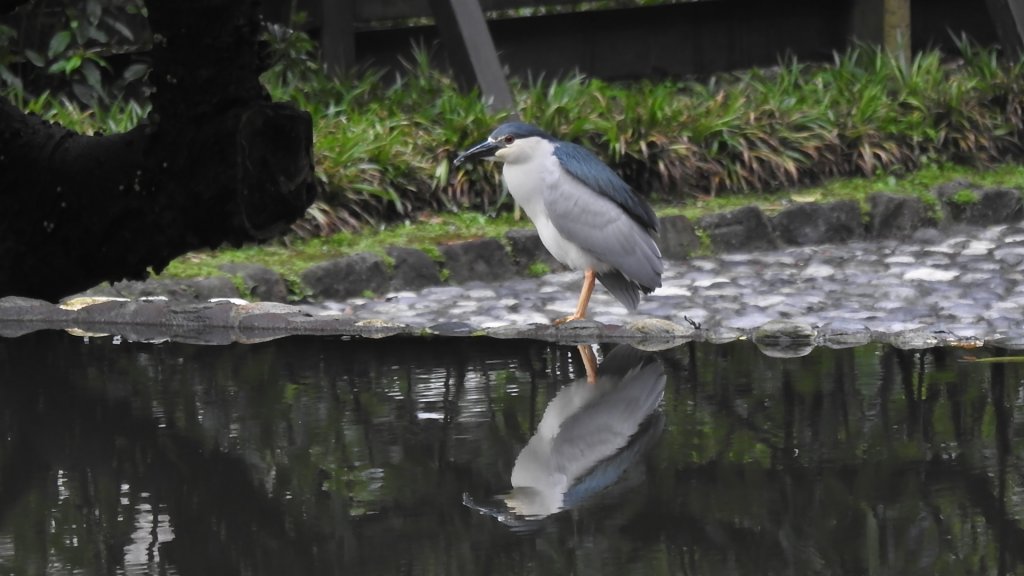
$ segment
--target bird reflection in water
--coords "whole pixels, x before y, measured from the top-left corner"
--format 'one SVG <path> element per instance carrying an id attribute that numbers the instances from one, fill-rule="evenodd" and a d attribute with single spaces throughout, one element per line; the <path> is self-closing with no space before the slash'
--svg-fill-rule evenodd
<path id="1" fill-rule="evenodd" d="M 562 510 L 575 509 L 612 490 L 628 470 L 635 466 L 662 432 L 663 420 L 656 412 L 664 392 L 666 378 L 662 364 L 656 357 L 622 344 L 610 352 L 598 368 L 590 346 L 580 346 L 588 376 L 563 387 L 547 406 L 536 431 L 516 459 L 511 476 L 512 491 L 498 497 L 495 506 L 481 506 L 468 496 L 463 497 L 466 505 L 480 512 L 494 516 L 506 524 L 522 528 Z"/>

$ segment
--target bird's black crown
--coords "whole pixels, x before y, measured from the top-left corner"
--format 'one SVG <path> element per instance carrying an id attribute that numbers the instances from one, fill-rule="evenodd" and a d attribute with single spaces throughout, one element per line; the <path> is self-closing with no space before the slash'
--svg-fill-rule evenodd
<path id="1" fill-rule="evenodd" d="M 556 140 L 552 136 L 538 127 L 533 125 L 521 122 L 508 122 L 497 127 L 490 135 L 491 140 L 498 141 L 507 136 L 511 136 L 517 139 L 532 137 L 538 137 L 547 140 Z"/>

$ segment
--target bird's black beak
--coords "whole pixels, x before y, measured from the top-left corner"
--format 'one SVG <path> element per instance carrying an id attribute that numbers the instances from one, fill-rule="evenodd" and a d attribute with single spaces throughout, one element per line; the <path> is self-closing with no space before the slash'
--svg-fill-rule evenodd
<path id="1" fill-rule="evenodd" d="M 456 167 L 468 161 L 483 158 L 493 157 L 497 150 L 502 148 L 501 144 L 495 141 L 487 140 L 473 147 L 460 155 L 455 159 L 454 164 Z"/>

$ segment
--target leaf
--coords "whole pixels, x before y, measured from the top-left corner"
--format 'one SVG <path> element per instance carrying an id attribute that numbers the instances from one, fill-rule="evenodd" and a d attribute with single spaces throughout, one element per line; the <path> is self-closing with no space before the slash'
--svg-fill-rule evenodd
<path id="1" fill-rule="evenodd" d="M 50 67 L 46 70 L 50 74 L 60 73 L 66 71 L 68 62 L 67 60 L 59 60 L 50 65 Z"/>
<path id="2" fill-rule="evenodd" d="M 91 61 L 84 61 L 80 68 L 89 86 L 98 93 L 102 91 L 101 73 L 97 65 Z"/>
<path id="3" fill-rule="evenodd" d="M 0 65 L 0 82 L 5 83 L 13 89 L 15 93 L 21 93 L 23 89 L 23 84 L 21 78 L 15 75 L 4 65 Z"/>
<path id="4" fill-rule="evenodd" d="M 122 75 L 123 78 L 126 83 L 134 81 L 144 77 L 150 71 L 150 65 L 143 63 L 135 63 L 128 66 L 124 71 Z"/>
<path id="5" fill-rule="evenodd" d="M 90 30 L 94 28 L 94 26 L 86 21 L 87 22 L 81 22 L 73 19 L 71 23 L 71 28 L 79 45 L 83 45 L 89 38 L 90 34 Z"/>
<path id="6" fill-rule="evenodd" d="M 82 101 L 90 105 L 95 105 L 96 95 L 95 91 L 87 85 L 79 82 L 72 82 L 72 90 L 76 96 Z"/>
<path id="7" fill-rule="evenodd" d="M 103 8 L 99 1 L 100 0 L 86 0 L 86 14 L 89 21 L 94 25 L 98 23 L 103 13 Z"/>
<path id="8" fill-rule="evenodd" d="M 91 27 L 88 32 L 90 38 L 97 41 L 97 42 L 105 44 L 109 42 L 109 38 L 108 34 L 104 31 L 97 27 Z"/>
<path id="9" fill-rule="evenodd" d="M 46 59 L 42 55 L 35 51 L 27 48 L 24 52 L 25 57 L 34 65 L 38 67 L 43 67 L 46 63 Z"/>
<path id="10" fill-rule="evenodd" d="M 71 30 L 62 30 L 54 35 L 51 39 L 47 50 L 48 58 L 51 59 L 60 54 L 66 49 L 72 38 Z"/>
<path id="11" fill-rule="evenodd" d="M 129 27 L 121 21 L 109 16 L 103 19 L 129 41 L 134 41 L 134 35 Z"/>
<path id="12" fill-rule="evenodd" d="M 82 65 L 83 59 L 81 55 L 76 54 L 67 59 L 67 63 L 65 69 L 65 74 L 70 74 L 76 70 Z"/>

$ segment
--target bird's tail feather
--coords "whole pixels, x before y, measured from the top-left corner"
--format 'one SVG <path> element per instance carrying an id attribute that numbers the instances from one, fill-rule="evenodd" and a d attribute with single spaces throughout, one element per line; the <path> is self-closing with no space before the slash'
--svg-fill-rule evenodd
<path id="1" fill-rule="evenodd" d="M 630 311 L 635 311 L 639 305 L 641 289 L 637 283 L 628 279 L 619 272 L 614 270 L 608 272 L 598 273 L 597 278 L 609 291 L 612 295 Z"/>

